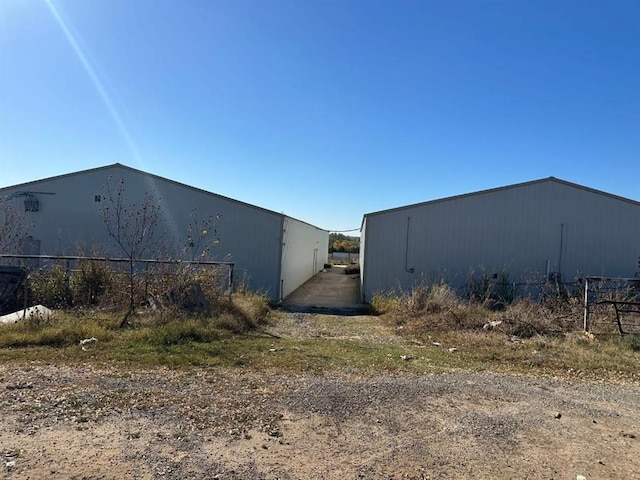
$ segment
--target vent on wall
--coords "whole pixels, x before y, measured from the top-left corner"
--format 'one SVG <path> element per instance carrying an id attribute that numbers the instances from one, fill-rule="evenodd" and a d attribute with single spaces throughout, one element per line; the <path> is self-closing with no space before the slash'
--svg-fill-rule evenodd
<path id="1" fill-rule="evenodd" d="M 9 200 L 20 197 L 24 197 L 24 208 L 26 212 L 35 212 L 39 211 L 39 202 L 36 196 L 35 197 L 35 192 L 17 192 L 8 196 L 7 199 Z"/>
<path id="2" fill-rule="evenodd" d="M 11 194 L 7 197 L 7 200 L 16 199 L 14 198 L 23 197 L 24 208 L 26 212 L 38 212 L 40 209 L 40 202 L 36 195 L 56 195 L 54 192 L 50 192 L 19 191 Z"/>

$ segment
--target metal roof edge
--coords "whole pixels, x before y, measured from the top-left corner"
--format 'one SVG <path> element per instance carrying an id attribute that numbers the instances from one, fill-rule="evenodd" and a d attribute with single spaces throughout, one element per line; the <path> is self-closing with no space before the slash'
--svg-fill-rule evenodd
<path id="1" fill-rule="evenodd" d="M 41 182 L 54 180 L 61 179 L 67 177 L 71 177 L 83 174 L 90 173 L 102 170 L 106 170 L 118 166 L 128 168 L 123 165 L 119 163 L 112 164 L 91 168 L 69 173 L 61 174 L 25 182 L 18 184 L 0 187 L 0 192 L 4 190 L 14 189 Z"/>
<path id="2" fill-rule="evenodd" d="M 553 176 L 529 181 L 467 193 L 421 202 L 368 213 L 364 214 L 362 224 L 364 223 L 364 219 L 368 217 L 425 206 L 470 197 L 482 195 L 539 184 L 550 182 L 558 183 L 567 186 L 628 203 L 640 207 L 640 201 L 634 200 L 578 184 L 563 180 Z"/>
<path id="3" fill-rule="evenodd" d="M 285 219 L 290 219 L 302 223 L 306 225 L 314 228 L 317 230 L 323 231 L 328 233 L 332 232 L 331 231 L 317 226 L 310 223 L 291 216 L 290 215 L 282 214 Z"/>
<path id="4" fill-rule="evenodd" d="M 72 177 L 103 170 L 106 171 L 116 168 L 120 168 L 132 172 L 195 191 L 209 195 L 240 205 L 274 215 L 281 218 L 291 218 L 311 226 L 320 230 L 324 230 L 307 222 L 290 217 L 284 214 L 255 205 L 212 192 L 151 173 L 132 167 L 117 162 L 112 164 L 49 177 L 19 184 L 0 188 L 0 193 L 4 190 L 19 188 L 29 185 L 41 182 L 55 180 L 67 177 Z"/>
<path id="5" fill-rule="evenodd" d="M 118 167 L 145 176 L 171 184 L 209 195 L 234 203 L 240 205 L 261 211 L 283 218 L 284 214 L 242 201 L 209 191 L 164 177 L 125 165 L 119 163 L 115 163 L 104 168 L 109 168 Z"/>

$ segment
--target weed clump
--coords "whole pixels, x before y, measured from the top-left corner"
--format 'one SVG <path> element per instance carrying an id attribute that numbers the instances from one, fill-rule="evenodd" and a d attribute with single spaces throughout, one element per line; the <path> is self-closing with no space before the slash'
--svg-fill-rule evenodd
<path id="1" fill-rule="evenodd" d="M 488 297 L 480 285 L 473 295 L 465 298 L 460 295 L 448 284 L 441 282 L 431 285 L 422 284 L 415 287 L 411 292 L 403 293 L 394 292 L 386 293 L 378 293 L 373 297 L 372 306 L 376 313 L 386 315 L 391 318 L 398 324 L 404 325 L 407 332 L 421 333 L 456 330 L 480 331 L 485 330 L 493 330 L 524 338 L 540 335 L 555 335 L 577 330 L 581 325 L 581 305 L 577 298 L 568 298 L 561 302 L 556 299 L 545 302 L 535 302 L 529 298 L 514 297 L 509 299 L 507 294 L 500 297 L 502 302 L 499 308 L 494 308 L 495 303 L 486 301 Z"/>

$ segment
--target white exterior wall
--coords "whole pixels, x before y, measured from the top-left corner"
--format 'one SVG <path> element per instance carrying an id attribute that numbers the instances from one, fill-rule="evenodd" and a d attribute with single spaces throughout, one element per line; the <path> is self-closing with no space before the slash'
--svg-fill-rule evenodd
<path id="1" fill-rule="evenodd" d="M 365 278 L 364 278 L 366 267 L 365 263 L 366 261 L 366 253 L 367 231 L 367 218 L 366 215 L 363 219 L 360 232 L 360 247 L 359 254 L 360 276 L 360 293 L 361 301 L 365 302 L 371 300 L 372 295 L 366 296 L 365 291 Z M 366 297 L 369 300 L 365 300 Z"/>
<path id="2" fill-rule="evenodd" d="M 0 195 L 7 196 L 14 192 L 26 191 L 47 193 L 36 195 L 40 203 L 38 212 L 25 212 L 27 221 L 34 223 L 30 233 L 35 240 L 40 240 L 40 253 L 54 255 L 101 254 L 122 255 L 108 236 L 100 208 L 109 204 L 95 201 L 95 195 L 105 195 L 104 185 L 112 176 L 112 187 L 116 189 L 118 180 L 124 179 L 125 195 L 128 201 L 139 205 L 146 192 L 153 192 L 159 198 L 167 217 L 161 227 L 162 239 L 170 256 L 178 257 L 182 249 L 193 208 L 197 209 L 199 218 L 220 214 L 216 227 L 220 235 L 220 243 L 211 249 L 209 260 L 235 262 L 235 281 L 245 281 L 251 289 L 264 292 L 275 302 L 282 296 L 279 292 L 283 215 L 220 196 L 116 164 L 111 166 L 33 182 L 0 190 Z M 24 198 L 19 197 L 12 201 L 21 208 Z M 295 266 L 288 267 L 295 272 Z"/>
<path id="3" fill-rule="evenodd" d="M 549 272 L 561 272 L 564 282 L 585 275 L 634 276 L 640 254 L 640 203 L 598 192 L 554 179 L 524 184 L 366 215 L 363 224 L 361 255 L 363 295 L 368 302 L 376 291 L 388 291 L 399 288 L 410 289 L 417 283 L 444 280 L 458 287 L 468 282 L 470 270 L 489 274 L 507 272 L 511 281 L 538 280 Z"/>
<path id="4" fill-rule="evenodd" d="M 310 278 L 324 268 L 324 264 L 328 262 L 328 254 L 329 232 L 289 217 L 285 217 L 283 228 L 282 272 L 281 277 L 281 299 L 286 297 Z"/>

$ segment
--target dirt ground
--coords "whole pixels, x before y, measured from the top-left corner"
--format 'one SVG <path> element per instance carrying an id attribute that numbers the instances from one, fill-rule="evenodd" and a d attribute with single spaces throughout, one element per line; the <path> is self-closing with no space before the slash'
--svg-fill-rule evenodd
<path id="1" fill-rule="evenodd" d="M 569 382 L 561 379 L 458 372 L 435 375 L 337 376 L 310 374 L 292 376 L 279 373 L 216 368 L 185 371 L 166 369 L 143 369 L 122 365 L 69 367 L 33 362 L 25 366 L 0 365 L 0 478 L 139 479 L 442 479 L 459 478 L 578 479 L 640 479 L 640 386 Z"/>

